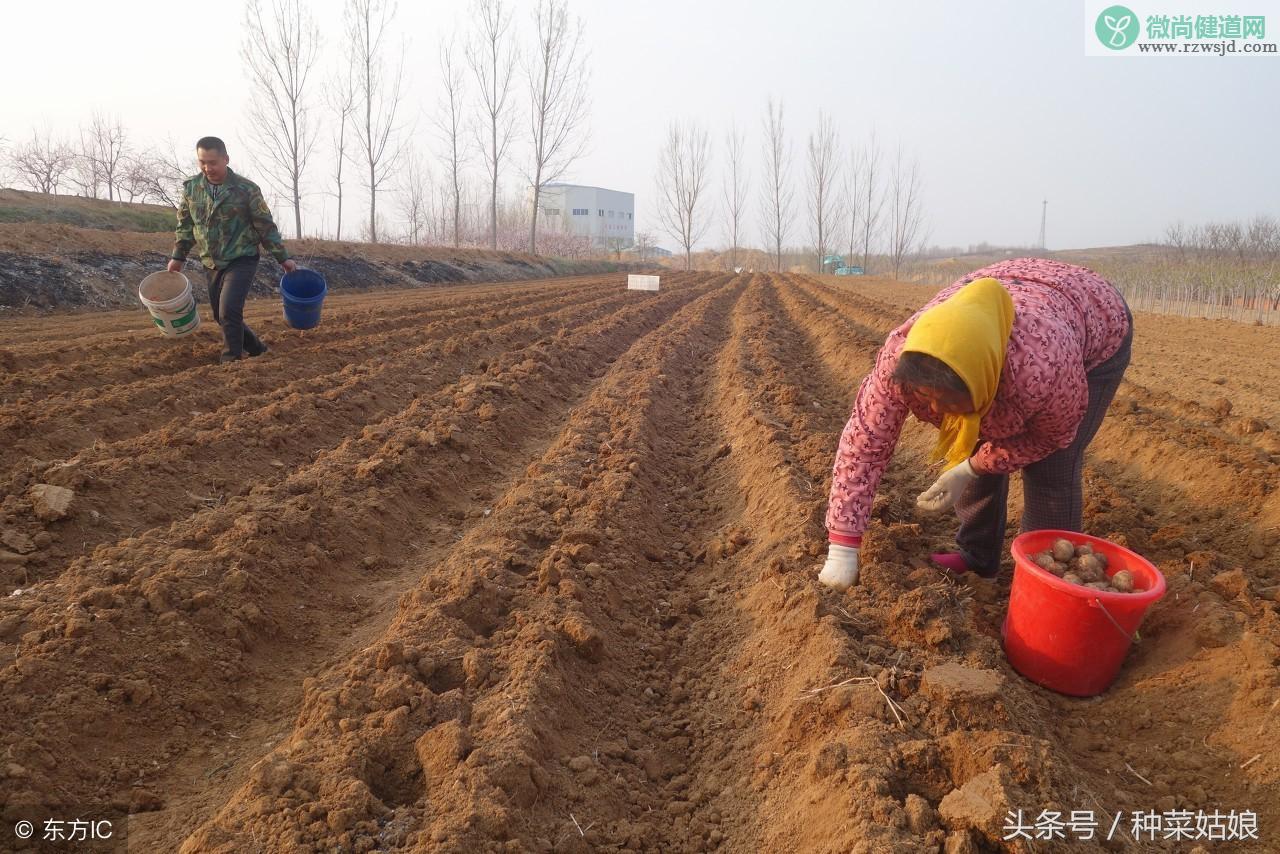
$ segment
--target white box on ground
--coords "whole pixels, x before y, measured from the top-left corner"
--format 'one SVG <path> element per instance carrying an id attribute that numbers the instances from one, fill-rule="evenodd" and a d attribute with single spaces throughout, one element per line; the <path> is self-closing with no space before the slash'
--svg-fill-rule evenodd
<path id="1" fill-rule="evenodd" d="M 628 289 L 655 291 L 659 291 L 659 281 L 660 277 L 656 275 L 646 275 L 628 274 Z"/>

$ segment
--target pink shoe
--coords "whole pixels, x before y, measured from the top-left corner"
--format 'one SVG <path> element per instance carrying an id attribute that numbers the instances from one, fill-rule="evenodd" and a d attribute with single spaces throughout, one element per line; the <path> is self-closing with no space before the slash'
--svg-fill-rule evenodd
<path id="1" fill-rule="evenodd" d="M 961 555 L 957 553 L 943 552 L 945 553 L 935 553 L 930 555 L 931 560 L 954 575 L 962 575 L 971 571 L 970 567 Z"/>
<path id="2" fill-rule="evenodd" d="M 931 554 L 930 559 L 953 575 L 958 576 L 971 572 L 982 578 L 993 579 L 998 575 L 998 569 L 994 572 L 988 573 L 977 570 L 971 567 L 960 553 L 948 552 Z"/>

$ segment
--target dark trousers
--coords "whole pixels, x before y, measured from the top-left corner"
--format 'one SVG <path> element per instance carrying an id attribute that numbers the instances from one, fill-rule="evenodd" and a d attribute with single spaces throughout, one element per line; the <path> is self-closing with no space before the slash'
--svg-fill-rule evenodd
<path id="1" fill-rule="evenodd" d="M 1088 405 L 1074 440 L 1070 445 L 1023 469 L 1024 505 L 1021 532 L 1050 529 L 1081 531 L 1083 510 L 1082 475 L 1085 449 L 1098 430 L 1131 358 L 1134 319 L 1126 306 L 1129 319 L 1129 330 L 1116 353 L 1087 373 Z M 1005 536 L 1008 484 L 1008 475 L 983 475 L 970 484 L 955 507 L 961 524 L 957 537 L 960 553 L 972 569 L 983 575 L 993 575 L 998 571 Z"/>
<path id="2" fill-rule="evenodd" d="M 220 359 L 224 362 L 239 360 L 244 353 L 253 356 L 260 355 L 264 349 L 262 342 L 244 322 L 243 311 L 246 299 L 256 273 L 259 257 L 255 255 L 238 258 L 232 261 L 223 269 L 205 270 L 211 308 L 215 320 L 221 327 L 224 339 L 224 349 Z"/>

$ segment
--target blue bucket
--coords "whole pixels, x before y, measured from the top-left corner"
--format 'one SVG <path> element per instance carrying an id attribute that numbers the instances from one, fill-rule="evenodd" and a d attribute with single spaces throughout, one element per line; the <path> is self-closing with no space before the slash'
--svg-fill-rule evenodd
<path id="1" fill-rule="evenodd" d="M 327 286 L 323 276 L 312 270 L 299 268 L 282 276 L 279 286 L 282 297 L 284 316 L 288 325 L 296 329 L 311 329 L 319 324 L 322 303 L 327 292 Z"/>

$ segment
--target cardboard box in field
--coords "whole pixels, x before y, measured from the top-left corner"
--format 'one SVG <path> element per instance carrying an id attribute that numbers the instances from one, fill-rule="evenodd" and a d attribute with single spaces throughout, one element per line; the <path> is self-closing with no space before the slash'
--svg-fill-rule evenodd
<path id="1" fill-rule="evenodd" d="M 627 288 L 635 290 L 658 291 L 660 277 L 656 275 L 643 275 L 629 274 Z"/>

